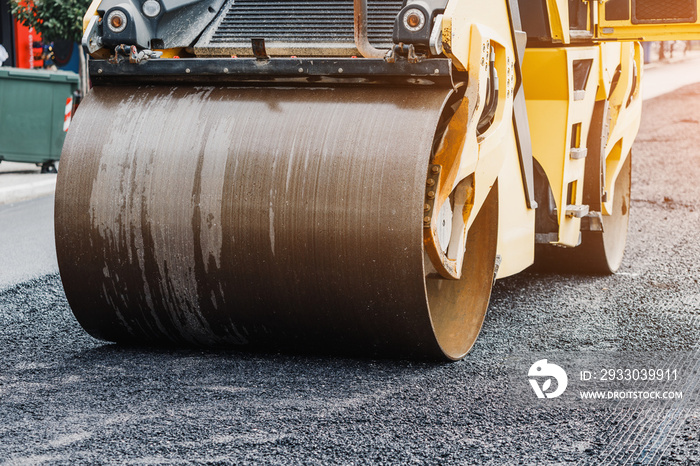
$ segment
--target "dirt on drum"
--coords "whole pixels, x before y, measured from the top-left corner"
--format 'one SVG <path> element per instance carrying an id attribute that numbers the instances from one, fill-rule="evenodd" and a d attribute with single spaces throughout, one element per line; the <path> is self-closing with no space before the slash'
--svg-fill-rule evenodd
<path id="1" fill-rule="evenodd" d="M 287 342 L 396 353 L 441 354 L 440 345 L 455 358 L 466 352 L 479 330 L 484 310 L 470 323 L 462 281 L 451 281 L 438 299 L 437 275 L 424 266 L 422 212 L 427 169 L 435 130 L 451 90 L 447 88 L 251 88 L 143 86 L 96 88 L 83 103 L 65 145 L 56 200 L 56 232 L 58 256 L 67 297 L 77 318 L 90 333 L 105 340 L 229 345 Z M 453 333 L 466 325 L 473 328 L 455 344 Z M 445 334 L 445 319 L 465 321 Z"/>

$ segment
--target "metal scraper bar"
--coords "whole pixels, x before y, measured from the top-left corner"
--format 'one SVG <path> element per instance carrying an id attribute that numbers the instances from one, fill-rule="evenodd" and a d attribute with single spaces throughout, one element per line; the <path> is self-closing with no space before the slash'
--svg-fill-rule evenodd
<path id="1" fill-rule="evenodd" d="M 91 60 L 89 64 L 90 74 L 93 82 L 120 84 L 139 82 L 232 82 L 249 81 L 314 83 L 348 81 L 365 84 L 390 81 L 411 84 L 438 85 L 453 85 L 453 67 L 450 59 L 425 59 L 418 63 L 403 61 L 388 63 L 382 59 L 273 59 L 265 60 L 241 58 L 211 59 L 196 59 L 158 59 L 139 64 L 125 62 L 114 64 L 104 60 Z"/>

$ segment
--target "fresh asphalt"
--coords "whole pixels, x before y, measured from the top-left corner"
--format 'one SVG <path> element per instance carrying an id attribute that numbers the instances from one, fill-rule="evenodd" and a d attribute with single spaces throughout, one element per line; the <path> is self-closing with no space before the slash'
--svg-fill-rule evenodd
<path id="1" fill-rule="evenodd" d="M 448 364 L 407 361 L 357 359 L 292 353 L 131 348 L 98 342 L 85 334 L 72 317 L 57 274 L 42 275 L 40 266 L 29 281 L 18 275 L 0 294 L 0 461 L 9 464 L 232 464 L 426 463 L 471 464 L 700 464 L 700 185 L 700 84 L 646 102 L 642 129 L 634 149 L 630 236 L 626 256 L 618 275 L 597 277 L 528 272 L 497 282 L 480 340 L 464 361 Z M 561 366 L 568 374 L 568 389 L 557 399 L 537 399 L 527 378 L 531 364 L 543 359 Z M 602 369 L 675 369 L 673 380 L 629 382 L 602 380 Z M 635 392 L 683 392 L 682 399 L 581 400 L 580 392 L 589 390 Z M 2 241 L 6 241 L 12 211 L 0 210 Z M 7 274 L 5 256 L 12 251 L 12 244 L 2 244 L 2 270 Z M 595 374 L 596 379 L 581 381 L 583 370 Z"/>

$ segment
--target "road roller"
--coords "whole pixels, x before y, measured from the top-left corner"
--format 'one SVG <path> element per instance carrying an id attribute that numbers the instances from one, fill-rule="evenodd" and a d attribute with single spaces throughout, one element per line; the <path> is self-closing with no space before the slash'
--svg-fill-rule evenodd
<path id="1" fill-rule="evenodd" d="M 82 45 L 88 54 L 92 88 L 77 111 L 64 146 L 56 189 L 55 226 L 59 267 L 67 299 L 79 323 L 96 338 L 119 343 L 286 349 L 455 360 L 465 357 L 480 333 L 494 282 L 535 265 L 571 272 L 614 273 L 622 261 L 630 208 L 631 148 L 640 123 L 643 56 L 640 40 L 699 39 L 698 0 L 497 0 L 94 0 L 85 16 Z"/>

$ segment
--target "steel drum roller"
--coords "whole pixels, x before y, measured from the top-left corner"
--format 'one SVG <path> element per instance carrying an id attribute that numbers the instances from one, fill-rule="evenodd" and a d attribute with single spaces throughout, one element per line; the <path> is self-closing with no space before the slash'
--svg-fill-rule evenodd
<path id="1" fill-rule="evenodd" d="M 404 87 L 274 88 L 270 87 L 96 87 L 80 106 L 64 146 L 56 194 L 56 235 L 58 260 L 67 298 L 79 322 L 95 337 L 111 341 L 229 346 L 242 344 L 320 346 L 358 352 L 462 358 L 478 335 L 487 306 L 493 274 L 496 243 L 496 195 L 491 195 L 469 232 L 463 279 L 440 279 L 423 252 L 423 214 L 426 178 L 435 136 L 452 89 L 422 86 Z"/>

